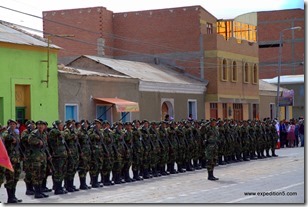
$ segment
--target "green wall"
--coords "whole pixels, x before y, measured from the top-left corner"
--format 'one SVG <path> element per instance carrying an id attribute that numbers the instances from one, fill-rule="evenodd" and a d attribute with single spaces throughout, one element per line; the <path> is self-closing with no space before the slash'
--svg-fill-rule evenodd
<path id="1" fill-rule="evenodd" d="M 15 84 L 25 85 L 30 85 L 30 106 L 31 110 L 30 117 L 33 120 L 44 120 L 48 122 L 50 127 L 52 122 L 58 118 L 58 89 L 57 66 L 57 51 L 53 50 L 50 50 L 50 59 L 49 63 L 50 67 L 49 74 L 50 75 L 48 89 L 46 83 L 40 82 L 47 79 L 47 49 L 45 48 L 33 46 L 27 46 L 15 44 L 0 43 L 0 123 L 6 124 L 7 120 L 16 118 L 15 105 Z"/>

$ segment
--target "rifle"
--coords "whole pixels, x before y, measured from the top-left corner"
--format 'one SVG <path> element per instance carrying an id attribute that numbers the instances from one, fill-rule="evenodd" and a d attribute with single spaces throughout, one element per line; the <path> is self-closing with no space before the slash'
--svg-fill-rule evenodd
<path id="1" fill-rule="evenodd" d="M 99 143 L 102 147 L 105 154 L 107 154 L 108 158 L 109 156 L 109 152 L 106 146 L 103 141 L 103 137 L 102 136 L 100 132 L 99 134 L 99 132 L 96 127 L 95 130 L 96 134 L 98 134 L 100 138 L 100 142 Z"/>
<path id="2" fill-rule="evenodd" d="M 20 142 L 19 138 L 14 135 L 10 128 L 10 125 L 7 130 L 8 130 L 10 136 L 11 136 L 16 139 L 16 144 L 14 148 L 15 150 L 20 152 L 21 156 L 25 159 L 26 159 L 26 157 L 24 153 L 23 152 L 23 151 L 20 146 Z"/>
<path id="3" fill-rule="evenodd" d="M 47 157 L 51 159 L 47 159 L 47 162 L 48 160 L 52 169 L 52 172 L 55 172 L 55 168 L 53 164 L 51 158 L 52 160 L 52 157 L 48 149 L 48 146 L 46 142 L 39 136 L 38 132 L 37 130 L 36 135 L 38 138 L 39 139 L 41 140 L 43 144 L 42 151 L 46 153 Z"/>

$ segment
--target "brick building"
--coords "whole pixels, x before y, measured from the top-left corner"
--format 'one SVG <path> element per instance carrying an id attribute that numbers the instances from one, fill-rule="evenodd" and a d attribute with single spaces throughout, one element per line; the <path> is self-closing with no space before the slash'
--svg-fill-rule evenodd
<path id="1" fill-rule="evenodd" d="M 72 40 L 54 37 L 52 41 L 64 49 L 59 55 L 64 64 L 71 57 L 79 55 L 87 55 L 106 56 L 121 59 L 140 61 L 164 65 L 180 71 L 186 75 L 209 81 L 207 94 L 205 96 L 205 118 L 230 118 L 239 119 L 258 118 L 258 106 L 259 100 L 258 83 L 259 73 L 258 44 L 256 44 L 256 25 L 252 21 L 245 22 L 245 17 L 238 21 L 230 20 L 219 20 L 200 6 L 185 7 L 120 13 L 114 13 L 102 7 L 75 9 L 43 12 L 43 24 L 45 33 L 62 34 L 72 34 L 76 36 Z M 237 25 L 236 29 L 230 28 L 232 24 Z M 230 36 L 231 33 L 236 33 L 236 36 Z M 245 30 L 246 26 L 250 30 Z"/>
<path id="2" fill-rule="evenodd" d="M 288 10 L 268 11 L 257 12 L 258 39 L 259 47 L 259 60 L 260 78 L 275 78 L 278 74 L 278 62 L 279 52 L 280 32 L 285 29 L 282 33 L 283 35 L 281 61 L 281 75 L 293 75 L 304 74 L 305 40 L 305 11 L 301 9 L 292 9 Z M 296 30 L 287 30 L 290 28 L 298 26 L 302 28 L 300 31 Z"/>

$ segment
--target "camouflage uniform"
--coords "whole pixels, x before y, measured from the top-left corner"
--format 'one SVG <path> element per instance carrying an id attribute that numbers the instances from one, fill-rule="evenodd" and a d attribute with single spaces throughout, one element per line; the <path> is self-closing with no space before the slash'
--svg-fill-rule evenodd
<path id="1" fill-rule="evenodd" d="M 17 199 L 15 195 L 17 183 L 18 182 L 21 171 L 21 157 L 19 145 L 20 143 L 19 136 L 12 128 L 14 123 L 16 128 L 17 123 L 16 121 L 10 120 L 9 119 L 8 124 L 10 124 L 10 129 L 4 131 L 3 136 L 4 145 L 5 145 L 7 152 L 14 170 L 14 173 L 7 169 L 6 168 L 5 173 L 6 182 L 4 186 L 6 188 L 8 196 L 8 203 L 15 203 L 23 201 L 18 199 Z"/>
<path id="2" fill-rule="evenodd" d="M 44 180 L 46 176 L 47 162 L 47 156 L 46 151 L 48 150 L 47 135 L 46 131 L 42 130 L 42 127 L 38 125 L 43 125 L 42 121 L 37 121 L 37 125 L 38 129 L 32 131 L 29 137 L 29 141 L 28 141 L 30 148 L 29 162 L 31 163 L 30 165 L 30 169 L 33 174 L 32 173 L 32 178 L 31 180 L 35 190 L 35 198 L 41 198 L 48 197 L 48 195 L 44 194 L 42 191 L 42 184 L 43 178 Z"/>
<path id="3" fill-rule="evenodd" d="M 123 161 L 125 153 L 125 147 L 123 137 L 124 139 L 124 134 L 122 130 L 122 129 L 117 128 L 114 132 L 114 148 L 115 156 L 113 168 L 112 172 L 115 185 L 116 184 L 118 184 L 125 183 L 125 182 L 121 177 L 121 173 L 124 166 L 124 161 Z"/>
<path id="4" fill-rule="evenodd" d="M 168 171 L 172 174 L 175 174 L 179 172 L 176 170 L 175 169 L 175 163 L 177 159 L 178 154 L 179 142 L 176 131 L 175 127 L 175 123 L 173 122 L 169 128 L 167 129 L 168 137 L 170 141 L 169 152 L 168 158 L 167 171 Z"/>
<path id="5" fill-rule="evenodd" d="M 275 126 L 275 122 L 273 122 L 270 126 L 271 143 L 270 146 L 272 154 L 273 157 L 277 157 L 277 155 L 275 153 L 276 146 L 278 138 L 278 134 Z"/>
<path id="6" fill-rule="evenodd" d="M 199 123 L 197 122 L 196 121 L 194 127 L 192 127 L 193 135 L 193 145 L 195 150 L 192 156 L 193 162 L 193 167 L 198 170 L 201 169 L 202 169 L 202 165 L 200 157 L 200 154 L 202 143 L 201 131 L 200 130 Z M 201 150 L 204 152 L 204 149 Z"/>
<path id="7" fill-rule="evenodd" d="M 144 151 L 144 155 L 142 159 L 143 160 L 141 170 L 141 175 L 142 175 L 144 179 L 148 179 L 152 177 L 150 174 L 149 175 L 151 157 L 153 153 L 153 145 L 151 145 L 152 140 L 151 139 L 149 130 L 148 125 L 148 121 L 144 121 L 143 126 L 140 131 L 142 134 L 142 140 Z M 146 125 L 148 126 L 145 126 Z"/>
<path id="8" fill-rule="evenodd" d="M 257 122 L 255 129 L 256 135 L 257 147 L 257 151 L 258 157 L 259 159 L 263 159 L 264 158 L 263 151 L 264 151 L 263 146 L 263 140 L 262 135 L 263 137 L 262 127 L 260 123 L 261 122 Z"/>
<path id="9" fill-rule="evenodd" d="M 194 144 L 194 137 L 191 123 L 189 120 L 186 124 L 184 129 L 185 133 L 186 137 L 185 135 L 186 142 L 187 144 L 185 149 L 186 151 L 185 162 L 186 166 L 186 170 L 189 171 L 193 171 L 195 170 L 193 166 L 192 165 L 192 160 L 196 150 Z"/>
<path id="10" fill-rule="evenodd" d="M 176 129 L 176 131 L 179 142 L 177 161 L 178 171 L 181 173 L 186 172 L 186 161 L 185 163 L 186 155 L 186 151 L 187 141 L 185 137 L 185 133 L 182 125 L 179 125 Z"/>
<path id="11" fill-rule="evenodd" d="M 215 121 L 214 120 L 210 121 L 212 122 L 210 126 L 207 127 L 207 135 L 205 152 L 207 161 L 208 180 L 216 180 L 219 178 L 214 177 L 213 172 L 217 161 L 218 155 L 218 141 L 219 133 L 215 125 Z"/>
<path id="12" fill-rule="evenodd" d="M 65 122 L 67 123 L 67 127 L 64 131 L 64 138 L 67 144 L 69 152 L 67 162 L 67 170 L 65 178 L 65 186 L 68 192 L 73 192 L 78 191 L 73 184 L 75 175 L 77 171 L 79 162 L 80 145 L 77 143 L 78 139 L 77 138 L 77 132 L 72 121 L 68 120 L 70 121 Z"/>
<path id="13" fill-rule="evenodd" d="M 132 149 L 133 133 L 131 127 L 131 123 L 125 123 L 125 125 L 127 128 L 127 129 L 124 134 L 124 138 L 123 142 L 125 149 L 124 159 L 123 160 L 124 164 L 122 172 L 123 177 L 124 175 L 125 182 L 132 182 L 136 180 L 134 179 L 132 179 L 129 174 L 129 171 L 132 164 Z"/>
<path id="14" fill-rule="evenodd" d="M 30 165 L 31 163 L 29 159 L 30 153 L 30 146 L 28 142 L 28 139 L 31 132 L 35 127 L 34 126 L 34 122 L 29 120 L 26 124 L 27 128 L 27 129 L 22 132 L 21 135 L 21 146 L 23 151 L 25 155 L 25 159 L 23 162 L 23 169 L 25 173 L 25 177 L 24 179 L 26 186 L 26 195 L 34 195 L 34 191 L 32 181 L 31 183 L 32 174 L 33 174 L 30 169 Z"/>
<path id="15" fill-rule="evenodd" d="M 158 164 L 161 175 L 169 175 L 170 173 L 170 171 L 166 171 L 166 166 L 168 162 L 169 158 L 169 153 L 170 141 L 168 137 L 168 133 L 166 127 L 166 123 L 164 122 L 162 122 L 160 128 L 159 126 L 158 135 L 158 141 L 161 142 L 160 147 L 161 145 L 161 151 L 160 155 L 161 155 L 160 159 L 159 164 Z"/>
<path id="16" fill-rule="evenodd" d="M 103 165 L 101 171 L 101 175 L 103 178 L 103 184 L 107 186 L 114 185 L 114 182 L 110 180 L 110 175 L 113 168 L 114 162 L 114 158 L 115 156 L 113 148 L 114 140 L 114 134 L 112 130 L 111 131 L 109 127 L 103 130 L 103 143 L 105 143 L 108 153 L 105 152 L 104 155 L 104 160 Z M 109 123 L 108 124 L 109 126 Z"/>
<path id="17" fill-rule="evenodd" d="M 225 162 L 226 156 L 225 147 L 226 143 L 225 132 L 225 128 L 222 124 L 222 123 L 221 119 L 218 124 L 218 131 L 219 135 L 218 142 L 218 164 L 220 165 L 224 165 L 227 163 Z M 224 160 L 221 158 L 224 157 Z"/>
<path id="18" fill-rule="evenodd" d="M 249 161 L 250 160 L 249 153 L 250 147 L 249 132 L 248 128 L 247 121 L 244 121 L 244 124 L 239 127 L 239 135 L 241 139 L 242 143 L 243 160 L 245 161 Z"/>
<path id="19" fill-rule="evenodd" d="M 163 160 L 166 155 L 163 151 L 164 146 L 160 138 L 159 133 L 156 127 L 156 123 L 154 122 L 152 122 L 150 127 L 149 128 L 150 137 L 149 141 L 152 148 L 151 149 L 150 154 L 151 159 L 150 160 L 150 168 L 149 172 L 151 178 L 151 176 L 158 177 L 156 176 L 161 176 L 162 166 Z"/>
<path id="20" fill-rule="evenodd" d="M 143 160 L 144 150 L 142 142 L 142 135 L 138 126 L 139 126 L 139 123 L 135 123 L 138 121 L 135 121 L 134 124 L 133 132 L 132 149 L 132 164 L 133 178 L 136 180 L 143 180 L 142 176 L 141 178 L 140 176 L 140 172 Z"/>
<path id="21" fill-rule="evenodd" d="M 249 148 L 250 154 L 250 159 L 253 160 L 251 159 L 256 159 L 256 154 L 255 154 L 257 147 L 256 148 L 257 144 L 255 129 L 255 125 L 254 120 L 253 123 L 252 121 L 248 127 L 248 129 L 250 140 L 250 144 Z"/>
<path id="22" fill-rule="evenodd" d="M 85 190 L 89 189 L 90 188 L 86 183 L 86 178 L 88 171 L 89 173 L 90 167 L 91 155 L 92 155 L 89 137 L 88 132 L 88 123 L 86 120 L 82 120 L 81 123 L 81 127 L 77 132 L 77 138 L 79 141 L 81 152 L 79 158 L 79 163 L 78 170 L 80 182 L 80 189 Z"/>
<path id="23" fill-rule="evenodd" d="M 59 120 L 58 120 L 53 123 L 54 128 L 49 131 L 48 142 L 48 143 L 52 157 L 52 161 L 54 166 L 53 178 L 55 194 L 57 194 L 55 195 L 67 193 L 67 191 L 63 189 L 62 184 L 63 181 L 66 175 L 67 169 L 67 163 L 68 153 L 67 149 L 65 145 L 66 143 L 63 134 L 63 123 Z"/>
<path id="24" fill-rule="evenodd" d="M 95 119 L 94 121 L 96 125 L 88 131 L 90 140 L 91 140 L 92 150 L 92 155 L 90 165 L 90 171 L 91 182 L 92 188 L 98 188 L 103 186 L 98 183 L 98 176 L 101 171 L 103 164 L 103 155 L 104 157 L 103 148 L 103 135 L 101 129 L 100 131 L 101 124 L 102 124 L 100 120 Z"/>

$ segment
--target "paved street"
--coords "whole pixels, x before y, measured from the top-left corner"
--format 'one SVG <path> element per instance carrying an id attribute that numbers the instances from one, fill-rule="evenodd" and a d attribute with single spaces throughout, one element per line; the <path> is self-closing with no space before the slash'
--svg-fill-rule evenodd
<path id="1" fill-rule="evenodd" d="M 85 191 L 81 191 L 64 195 L 56 195 L 49 193 L 50 197 L 46 199 L 35 199 L 31 196 L 25 196 L 25 185 L 22 180 L 18 184 L 17 197 L 22 198 L 25 203 L 304 203 L 304 148 L 286 148 L 277 150 L 278 157 L 230 164 L 216 167 L 214 175 L 221 179 L 215 182 L 207 180 L 207 171 L 204 169 L 196 171 L 173 175 L 150 179 L 144 181 L 106 187 Z M 0 189 L 0 200 L 5 203 L 7 198 L 3 185 Z M 252 195 L 259 192 L 268 195 Z M 79 188 L 79 182 L 76 177 L 75 183 Z M 47 183 L 51 188 L 51 179 Z M 251 193 L 249 196 L 243 193 Z"/>

